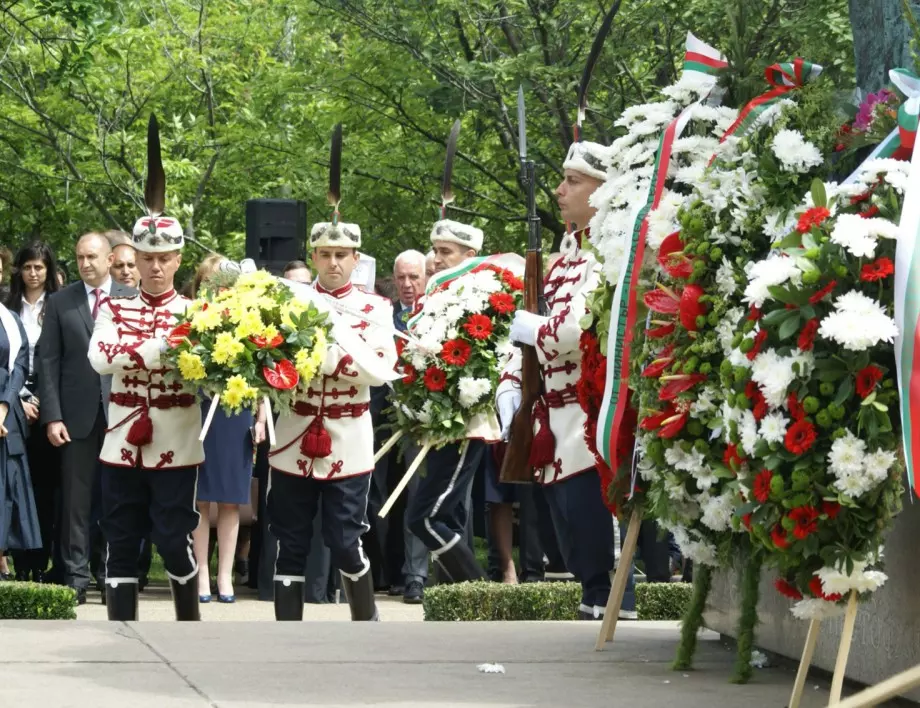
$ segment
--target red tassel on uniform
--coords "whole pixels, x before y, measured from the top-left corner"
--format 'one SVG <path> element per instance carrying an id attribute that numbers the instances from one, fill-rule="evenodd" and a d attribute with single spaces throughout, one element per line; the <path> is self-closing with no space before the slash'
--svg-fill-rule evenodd
<path id="1" fill-rule="evenodd" d="M 143 409 L 138 417 L 132 424 L 127 434 L 126 439 L 127 443 L 137 447 L 141 447 L 152 443 L 153 428 L 152 421 L 148 414 L 147 410 Z"/>
<path id="2" fill-rule="evenodd" d="M 305 457 L 317 459 L 318 458 L 324 458 L 330 455 L 332 450 L 331 439 L 323 423 L 322 417 L 317 416 L 308 427 L 301 441 L 300 450 Z"/>
<path id="3" fill-rule="evenodd" d="M 550 428 L 548 410 L 543 401 L 538 401 L 533 407 L 533 416 L 539 427 L 533 438 L 528 464 L 536 468 L 542 468 L 553 463 L 555 459 L 555 440 Z"/>

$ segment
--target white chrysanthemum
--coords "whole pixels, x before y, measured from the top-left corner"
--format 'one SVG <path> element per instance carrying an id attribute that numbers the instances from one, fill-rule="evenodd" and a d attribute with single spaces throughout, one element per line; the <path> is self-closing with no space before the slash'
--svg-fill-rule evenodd
<path id="1" fill-rule="evenodd" d="M 738 287 L 734 277 L 734 270 L 727 258 L 723 256 L 722 260 L 715 276 L 716 284 L 719 294 L 727 298 L 732 296 Z"/>
<path id="2" fill-rule="evenodd" d="M 796 602 L 791 609 L 792 614 L 798 619 L 803 620 L 822 620 L 832 618 L 841 615 L 844 611 L 844 607 L 834 603 L 815 598 L 808 598 Z"/>
<path id="3" fill-rule="evenodd" d="M 781 443 L 784 441 L 789 419 L 785 417 L 782 413 L 777 411 L 767 415 L 761 420 L 759 432 L 760 436 L 768 443 Z"/>
<path id="4" fill-rule="evenodd" d="M 417 419 L 424 424 L 430 424 L 432 420 L 432 402 L 430 399 L 425 401 L 421 409 L 417 413 Z"/>
<path id="5" fill-rule="evenodd" d="M 459 399 L 460 406 L 467 408 L 472 407 L 491 391 L 491 383 L 489 379 L 468 377 L 461 377 L 458 383 Z"/>
<path id="6" fill-rule="evenodd" d="M 899 227 L 887 219 L 877 218 L 864 218 L 855 214 L 843 214 L 838 216 L 831 234 L 831 241 L 844 248 L 855 257 L 874 258 L 878 238 L 884 238 L 894 240 L 898 238 Z"/>
<path id="7" fill-rule="evenodd" d="M 841 567 L 823 567 L 815 574 L 821 579 L 823 592 L 828 595 L 837 594 L 847 596 L 852 589 L 858 593 L 873 592 L 879 589 L 887 579 L 887 575 L 879 571 L 871 570 L 866 570 L 867 564 L 863 562 L 855 562 L 852 573 L 846 574 Z"/>
<path id="8" fill-rule="evenodd" d="M 744 410 L 741 415 L 739 431 L 742 446 L 746 453 L 752 457 L 755 453 L 755 449 L 759 439 L 757 427 L 757 422 L 751 410 Z"/>
<path id="9" fill-rule="evenodd" d="M 818 331 L 819 336 L 833 340 L 850 351 L 863 351 L 882 342 L 892 343 L 899 332 L 893 319 L 887 315 L 882 305 L 872 298 L 856 291 L 851 291 L 835 299 L 834 305 L 835 311 L 821 321 Z"/>
<path id="10" fill-rule="evenodd" d="M 851 474 L 839 478 L 834 481 L 832 487 L 853 499 L 857 499 L 872 490 L 876 484 L 869 476 L 862 474 Z"/>
<path id="11" fill-rule="evenodd" d="M 783 129 L 775 135 L 772 146 L 772 152 L 780 162 L 783 169 L 790 172 L 805 173 L 813 168 L 821 165 L 824 161 L 822 155 L 815 145 L 805 139 L 801 133 L 795 130 Z"/>
<path id="12" fill-rule="evenodd" d="M 705 501 L 701 500 L 702 513 L 701 522 L 710 529 L 716 532 L 721 532 L 730 529 L 731 525 L 731 519 L 734 512 L 734 501 L 731 493 L 726 493 L 719 496 L 706 499 Z"/>
<path id="13" fill-rule="evenodd" d="M 767 403 L 771 409 L 776 409 L 782 406 L 787 397 L 787 390 L 795 377 L 792 365 L 795 361 L 794 357 L 787 357 L 781 356 L 773 349 L 769 349 L 757 355 L 752 364 L 752 380 L 757 383 Z"/>
<path id="14" fill-rule="evenodd" d="M 795 259 L 779 253 L 771 253 L 767 258 L 756 263 L 751 267 L 747 277 L 749 281 L 744 292 L 744 302 L 759 308 L 767 301 L 773 299 L 769 291 L 770 287 L 782 285 L 790 281 L 797 286 L 801 283 L 801 271 L 797 264 Z"/>
<path id="15" fill-rule="evenodd" d="M 884 481 L 888 476 L 889 471 L 896 460 L 896 456 L 894 452 L 877 449 L 876 451 L 864 457 L 865 472 L 870 479 L 877 483 Z"/>
<path id="16" fill-rule="evenodd" d="M 646 239 L 650 248 L 657 251 L 666 237 L 680 228 L 677 222 L 677 213 L 685 198 L 677 192 L 667 192 L 655 210 L 649 212 L 647 219 L 648 225 Z"/>
<path id="17" fill-rule="evenodd" d="M 828 458 L 829 471 L 836 477 L 840 478 L 850 475 L 862 473 L 864 465 L 866 443 L 848 431 L 845 436 L 837 439 L 832 443 Z"/>
<path id="18" fill-rule="evenodd" d="M 696 538 L 692 537 L 691 532 L 681 526 L 676 526 L 671 530 L 684 558 L 689 559 L 696 563 L 711 566 L 718 566 L 717 551 L 714 545 L 702 540 L 697 533 Z"/>
<path id="19" fill-rule="evenodd" d="M 863 185 L 874 185 L 881 176 L 888 183 L 903 193 L 903 187 L 906 183 L 906 179 L 910 171 L 910 162 L 885 158 L 878 158 L 867 162 L 862 165 L 858 179 Z"/>

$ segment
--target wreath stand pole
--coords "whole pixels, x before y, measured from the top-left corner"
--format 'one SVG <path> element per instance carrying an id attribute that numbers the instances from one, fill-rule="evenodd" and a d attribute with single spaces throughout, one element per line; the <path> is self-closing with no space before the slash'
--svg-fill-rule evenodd
<path id="1" fill-rule="evenodd" d="M 868 708 L 900 695 L 915 687 L 920 685 L 920 664 L 894 676 L 876 685 L 862 691 L 837 704 L 834 708 Z"/>
<path id="2" fill-rule="evenodd" d="M 844 678 L 855 625 L 857 610 L 857 594 L 855 590 L 851 590 L 848 602 L 835 668 L 832 681 L 829 705 L 833 706 L 840 702 Z"/>
<path id="3" fill-rule="evenodd" d="M 642 517 L 642 512 L 637 509 L 631 515 L 626 537 L 621 550 L 620 558 L 608 598 L 603 621 L 596 641 L 595 650 L 602 651 L 606 642 L 612 642 L 616 627 L 619 613 L 623 600 L 628 579 L 636 549 Z"/>
<path id="4" fill-rule="evenodd" d="M 809 624 L 807 635 L 788 708 L 799 708 L 810 666 L 820 631 L 820 625 L 821 621 L 817 619 L 812 619 Z"/>
<path id="5" fill-rule="evenodd" d="M 389 512 L 399 496 L 403 491 L 417 470 L 424 460 L 432 446 L 432 443 L 426 443 L 422 448 L 399 482 L 397 486 L 378 513 L 378 518 L 384 518 Z M 468 441 L 464 441 L 464 445 L 468 444 Z"/>
<path id="6" fill-rule="evenodd" d="M 380 448 L 375 454 L 374 459 L 375 464 L 387 454 L 403 435 L 403 430 L 401 429 L 395 432 Z"/>

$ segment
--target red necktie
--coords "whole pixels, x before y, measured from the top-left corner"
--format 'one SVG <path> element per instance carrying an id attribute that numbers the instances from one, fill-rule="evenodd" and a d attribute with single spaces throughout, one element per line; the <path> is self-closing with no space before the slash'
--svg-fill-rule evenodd
<path id="1" fill-rule="evenodd" d="M 98 313 L 101 300 L 102 292 L 101 288 L 95 288 L 92 292 L 94 293 L 95 299 L 91 315 L 94 322 Z"/>

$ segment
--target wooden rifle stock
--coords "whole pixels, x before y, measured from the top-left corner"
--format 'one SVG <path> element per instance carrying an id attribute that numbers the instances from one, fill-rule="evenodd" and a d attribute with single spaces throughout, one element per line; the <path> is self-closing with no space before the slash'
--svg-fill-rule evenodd
<path id="1" fill-rule="evenodd" d="M 535 348 L 529 345 L 521 345 L 522 353 L 521 383 L 522 402 L 512 421 L 499 478 L 502 483 L 533 483 L 533 470 L 529 462 L 530 453 L 534 435 L 533 422 L 533 407 L 542 394 L 542 372 Z M 542 273 L 542 255 L 539 249 L 531 249 L 526 252 L 525 271 L 524 309 L 533 313 L 540 313 L 540 303 L 542 299 L 543 280 Z"/>

